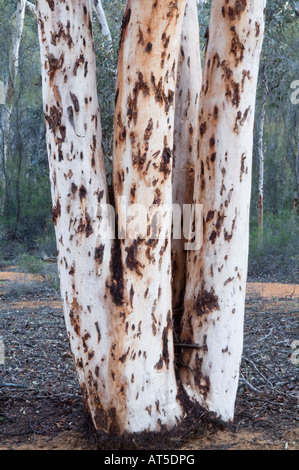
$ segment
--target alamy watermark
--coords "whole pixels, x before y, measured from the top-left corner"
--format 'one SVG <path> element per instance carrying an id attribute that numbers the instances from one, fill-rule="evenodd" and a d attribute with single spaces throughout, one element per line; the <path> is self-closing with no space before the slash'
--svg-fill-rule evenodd
<path id="1" fill-rule="evenodd" d="M 118 238 L 120 240 L 128 239 L 131 240 L 163 240 L 171 238 L 175 240 L 185 240 L 184 249 L 187 251 L 201 249 L 203 238 L 203 208 L 202 204 L 184 204 L 182 208 L 177 204 L 153 204 L 149 206 L 141 204 L 128 204 L 126 196 L 120 196 L 117 200 L 118 215 L 116 216 L 115 208 L 109 204 L 99 204 L 97 210 L 97 219 L 99 222 L 98 232 L 99 240 L 112 239 Z"/>
<path id="2" fill-rule="evenodd" d="M 291 99 L 292 104 L 295 105 L 299 104 L 299 80 L 296 80 L 292 82 L 290 88 L 291 86 L 291 89 L 295 90 L 291 95 L 290 99 Z"/>

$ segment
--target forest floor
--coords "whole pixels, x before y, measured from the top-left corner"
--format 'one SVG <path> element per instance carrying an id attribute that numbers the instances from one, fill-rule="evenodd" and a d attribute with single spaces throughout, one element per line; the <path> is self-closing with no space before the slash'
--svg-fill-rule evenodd
<path id="1" fill-rule="evenodd" d="M 244 346 L 234 424 L 225 426 L 206 419 L 202 425 L 189 427 L 185 432 L 157 440 L 136 439 L 128 445 L 113 442 L 107 437 L 95 437 L 90 431 L 84 412 L 82 397 L 76 377 L 64 324 L 61 302 L 57 291 L 51 288 L 43 276 L 36 276 L 20 273 L 18 267 L 11 266 L 0 270 L 0 333 L 3 337 L 5 346 L 5 360 L 3 365 L 0 358 L 0 450 L 109 450 L 113 449 L 136 450 L 142 449 L 195 451 L 200 450 L 299 450 L 299 327 L 299 285 L 258 282 L 249 282 L 247 289 Z"/>

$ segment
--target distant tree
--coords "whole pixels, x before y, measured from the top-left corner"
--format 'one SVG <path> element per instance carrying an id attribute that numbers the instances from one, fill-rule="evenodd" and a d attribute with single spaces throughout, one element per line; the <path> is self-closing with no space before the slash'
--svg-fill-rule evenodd
<path id="1" fill-rule="evenodd" d="M 258 92 L 257 126 L 256 139 L 257 143 L 258 165 L 258 224 L 260 240 L 262 239 L 263 230 L 264 208 L 264 202 L 265 170 L 265 141 L 264 137 L 265 129 L 265 124 L 269 107 L 279 109 L 281 101 L 287 101 L 288 108 L 291 105 L 288 91 L 293 71 L 296 67 L 296 58 L 292 62 L 291 55 L 291 42 L 287 40 L 288 31 L 292 24 L 298 23 L 296 16 L 297 1 L 279 1 L 275 0 L 268 4 L 266 22 L 266 32 L 261 61 Z M 277 139 L 277 135 L 273 134 L 271 138 L 274 143 Z M 287 129 L 285 134 L 286 138 L 289 132 Z M 278 147 L 274 145 L 271 151 Z M 294 41 L 294 37 L 289 39 Z M 293 47 L 295 51 L 297 47 Z"/>
<path id="2" fill-rule="evenodd" d="M 159 430 L 163 427 L 171 428 L 184 417 L 184 402 L 179 392 L 184 388 L 191 400 L 215 413 L 225 421 L 233 419 L 242 344 L 248 245 L 253 121 L 259 60 L 263 38 L 265 1 L 213 1 L 198 113 L 199 121 L 185 127 L 190 135 L 198 131 L 198 154 L 194 163 L 193 202 L 203 205 L 204 217 L 203 248 L 187 255 L 186 291 L 182 321 L 175 333 L 172 309 L 171 222 L 162 208 L 172 203 L 175 175 L 183 150 L 190 153 L 190 147 L 181 150 L 173 166 L 174 132 L 181 129 L 174 121 L 179 114 L 180 87 L 177 83 L 179 58 L 188 53 L 186 64 L 198 67 L 199 52 L 197 39 L 183 30 L 188 23 L 186 15 L 195 10 L 195 0 L 187 2 L 127 0 L 123 19 L 119 48 L 113 135 L 112 194 L 108 190 L 98 98 L 90 1 L 37 0 L 36 4 L 41 51 L 43 95 L 55 230 L 58 250 L 58 263 L 66 324 L 85 403 L 97 429 L 117 433 Z M 118 230 L 123 229 L 129 205 L 136 203 L 146 208 L 146 219 L 139 228 L 144 236 L 113 237 L 113 227 L 107 226 L 106 238 L 100 235 L 103 212 L 109 202 L 114 202 Z M 182 365 L 178 379 L 175 373 L 174 337 L 176 333 L 182 353 Z M 184 70 L 187 87 L 190 83 L 190 108 L 197 104 L 192 80 Z M 153 237 L 152 224 L 159 216 L 162 222 L 158 224 L 159 238 Z M 184 173 L 181 185 L 188 184 L 189 173 Z M 178 136 L 176 146 L 188 139 Z"/>
<path id="3" fill-rule="evenodd" d="M 1 117 L 2 145 L 2 184 L 5 188 L 6 200 L 8 197 L 8 186 L 7 163 L 10 144 L 10 130 L 12 113 L 18 72 L 19 60 L 19 52 L 23 29 L 26 4 L 26 0 L 18 0 L 15 12 L 13 14 L 10 20 L 10 26 L 9 30 L 10 34 L 9 40 L 8 59 L 8 71 L 6 76 L 4 79 L 4 103 L 2 107 Z M 3 211 L 3 200 L 2 202 L 0 210 Z"/>

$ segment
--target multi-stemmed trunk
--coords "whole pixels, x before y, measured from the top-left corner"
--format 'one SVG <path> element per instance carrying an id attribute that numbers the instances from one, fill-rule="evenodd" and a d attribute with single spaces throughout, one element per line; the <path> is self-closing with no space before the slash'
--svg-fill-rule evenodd
<path id="1" fill-rule="evenodd" d="M 168 232 L 157 238 L 150 232 L 152 220 L 148 220 L 144 240 L 137 238 L 113 241 L 111 232 L 104 241 L 101 234 L 101 210 L 108 200 L 96 83 L 96 72 L 90 16 L 89 1 L 47 2 L 39 0 L 37 6 L 42 65 L 43 95 L 53 203 L 53 217 L 56 228 L 59 270 L 66 323 L 81 387 L 96 428 L 112 429 L 118 432 L 130 431 L 159 430 L 163 425 L 173 426 L 182 415 L 177 399 L 172 334 L 170 223 Z M 128 205 L 134 201 L 156 211 L 164 204 L 172 205 L 172 160 L 176 64 L 185 2 L 158 4 L 154 0 L 143 5 L 137 0 L 128 1 L 122 32 L 119 60 L 115 131 L 115 150 L 113 176 L 118 223 L 125 217 L 125 207 L 118 202 L 121 195 Z M 162 210 L 162 228 L 167 219 Z"/>
<path id="2" fill-rule="evenodd" d="M 201 97 L 199 91 L 201 81 L 197 19 L 194 0 L 188 2 L 184 26 L 188 31 L 181 37 L 186 1 L 128 0 L 123 21 L 120 43 L 114 126 L 113 195 L 109 198 L 102 145 L 101 126 L 96 84 L 96 70 L 89 0 L 37 0 L 36 4 L 41 50 L 44 111 L 47 129 L 47 142 L 62 298 L 68 334 L 85 403 L 96 429 L 117 433 L 161 430 L 173 426 L 185 415 L 179 400 L 174 364 L 172 297 L 171 209 L 173 200 L 179 204 L 191 203 L 194 183 L 193 203 L 204 205 L 204 244 L 201 252 L 188 252 L 185 305 L 180 342 L 189 344 L 181 359 L 186 365 L 181 370 L 180 379 L 190 397 L 226 420 L 232 418 L 241 351 L 246 276 L 253 120 L 259 55 L 262 41 L 264 0 L 254 7 L 253 1 L 213 2 L 210 34 Z M 109 201 L 116 207 L 116 238 L 107 218 Z M 180 245 L 176 244 L 179 262 L 184 262 Z"/>
<path id="3" fill-rule="evenodd" d="M 188 252 L 185 304 L 180 342 L 194 344 L 193 348 L 183 349 L 181 379 L 188 394 L 194 400 L 226 421 L 233 418 L 242 349 L 244 308 L 247 271 L 250 197 L 251 189 L 251 167 L 256 89 L 264 25 L 265 1 L 246 1 L 232 2 L 213 0 L 212 5 L 209 38 L 204 66 L 199 118 L 200 126 L 199 158 L 196 163 L 194 202 L 203 205 L 204 221 L 202 250 Z"/>
<path id="4" fill-rule="evenodd" d="M 99 237 L 101 222 L 99 206 L 109 203 L 102 146 L 101 124 L 98 104 L 90 6 L 89 1 L 69 1 L 65 2 L 40 0 L 36 3 L 41 51 L 44 110 L 47 130 L 47 141 L 53 208 L 52 213 L 56 231 L 59 273 L 66 324 L 77 372 L 87 406 L 97 428 L 108 429 L 114 419 L 114 403 L 115 399 L 114 384 L 111 368 L 111 352 L 115 335 L 109 315 L 113 309 L 107 286 L 111 282 L 110 263 L 112 247 L 112 234 L 107 233 L 105 241 Z"/>

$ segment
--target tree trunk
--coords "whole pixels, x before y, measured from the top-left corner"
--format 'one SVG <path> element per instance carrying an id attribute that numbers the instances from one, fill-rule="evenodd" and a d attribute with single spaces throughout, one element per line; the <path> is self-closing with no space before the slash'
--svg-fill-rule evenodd
<path id="1" fill-rule="evenodd" d="M 47 132 L 47 141 L 53 208 L 52 213 L 55 226 L 58 251 L 58 264 L 65 319 L 72 352 L 86 407 L 92 418 L 96 429 L 117 430 L 125 423 L 119 423 L 121 411 L 117 403 L 122 401 L 117 393 L 113 368 L 113 360 L 118 364 L 119 358 L 113 358 L 114 344 L 119 341 L 113 320 L 114 305 L 111 293 L 115 281 L 111 267 L 111 254 L 113 250 L 113 231 L 108 226 L 105 240 L 101 228 L 105 205 L 109 202 L 102 143 L 100 116 L 97 96 L 96 67 L 91 22 L 90 2 L 70 0 L 65 2 L 40 0 L 36 2 L 42 66 L 43 100 Z"/>
<path id="2" fill-rule="evenodd" d="M 295 176 L 296 182 L 293 200 L 293 210 L 298 211 L 299 205 L 299 140 L 297 139 L 296 153 L 295 170 Z"/>
<path id="3" fill-rule="evenodd" d="M 18 0 L 16 10 L 12 18 L 11 37 L 9 55 L 9 66 L 8 77 L 4 89 L 4 106 L 2 112 L 1 124 L 3 135 L 3 155 L 2 159 L 3 173 L 3 184 L 5 188 L 6 194 L 8 190 L 7 186 L 7 178 L 5 178 L 7 162 L 9 150 L 11 120 L 15 91 L 16 81 L 18 73 L 19 57 L 19 51 L 22 37 L 25 13 L 26 0 Z M 2 209 L 4 205 L 2 201 Z"/>
<path id="4" fill-rule="evenodd" d="M 266 114 L 266 106 L 269 93 L 267 86 L 265 84 L 265 92 L 262 103 L 261 112 L 259 131 L 258 144 L 259 173 L 258 196 L 258 228 L 259 240 L 262 241 L 263 231 L 264 209 L 264 138 L 263 140 L 264 132 L 264 126 Z"/>
<path id="5" fill-rule="evenodd" d="M 119 338 L 115 351 L 116 357 L 124 358 L 119 365 L 120 387 L 125 381 L 128 416 L 131 427 L 136 430 L 159 430 L 161 425 L 173 426 L 181 416 L 181 408 L 177 401 L 177 388 L 174 369 L 173 330 L 171 284 L 171 227 L 172 179 L 175 91 L 179 45 L 186 2 L 129 0 L 125 11 L 120 44 L 114 134 L 113 180 L 119 232 L 125 231 L 126 213 L 134 203 L 135 209 L 144 210 L 144 222 L 139 223 L 139 231 L 135 233 L 128 230 L 125 239 L 120 240 L 123 290 L 122 294 L 123 304 L 118 315 L 118 326 Z"/>
<path id="6" fill-rule="evenodd" d="M 112 38 L 108 24 L 106 18 L 104 10 L 101 3 L 101 0 L 90 0 L 92 1 L 92 5 L 96 14 L 97 15 L 103 36 L 107 38 L 110 42 L 112 42 Z"/>
<path id="7" fill-rule="evenodd" d="M 20 134 L 21 125 L 19 121 L 19 113 L 18 104 L 16 107 L 16 116 L 17 122 L 16 120 L 17 127 L 16 136 L 15 134 L 16 145 L 15 158 L 18 157 L 16 172 L 15 194 L 16 202 L 16 219 L 15 224 L 12 235 L 12 239 L 16 240 L 21 216 L 21 193 L 20 191 L 21 175 L 23 160 L 23 153 L 21 133 Z"/>
<path id="8" fill-rule="evenodd" d="M 198 152 L 199 123 L 198 119 L 199 109 L 199 98 L 201 83 L 200 36 L 196 0 L 188 0 L 184 18 L 179 57 L 176 91 L 175 118 L 174 155 L 173 200 L 173 204 L 177 204 L 183 215 L 183 204 L 192 205 L 194 180 L 194 167 Z M 172 242 L 173 293 L 173 305 L 175 309 L 180 308 L 182 304 L 185 287 L 186 253 L 184 249 L 185 239 L 182 235 L 179 239 L 174 238 Z"/>
<path id="9" fill-rule="evenodd" d="M 200 108 L 200 142 L 199 157 L 195 169 L 195 183 L 194 202 L 203 204 L 204 218 L 203 245 L 200 251 L 189 252 L 187 263 L 187 283 L 185 299 L 185 309 L 182 322 L 181 342 L 196 344 L 197 348 L 183 350 L 182 359 L 186 366 L 182 367 L 180 374 L 186 391 L 191 398 L 226 421 L 233 419 L 242 350 L 244 308 L 247 270 L 253 129 L 257 80 L 264 27 L 264 12 L 266 1 L 240 1 L 230 5 L 225 1 L 213 0 L 207 50 L 204 68 Z"/>
<path id="10" fill-rule="evenodd" d="M 116 433 L 160 430 L 161 426 L 172 427 L 181 416 L 181 408 L 177 401 L 172 334 L 171 277 L 170 243 L 162 238 L 113 240 L 113 231 L 109 229 L 105 241 L 101 230 L 103 214 L 108 198 L 96 84 L 96 69 L 91 26 L 90 5 L 88 1 L 79 2 L 72 0 L 63 3 L 59 0 L 48 2 L 40 0 L 36 3 L 41 51 L 44 111 L 47 127 L 47 138 L 55 229 L 58 248 L 58 264 L 67 330 L 84 399 L 96 429 L 104 429 Z M 147 208 L 152 204 L 171 203 L 172 195 L 171 181 L 174 114 L 174 96 L 177 58 L 185 1 L 178 4 L 168 1 L 159 6 L 154 0 L 141 5 L 139 0 L 128 1 L 124 19 L 119 57 L 119 66 L 115 129 L 114 185 L 119 226 L 125 215 L 125 211 L 117 196 L 127 196 L 127 202 L 144 203 Z"/>
<path id="11" fill-rule="evenodd" d="M 26 6 L 30 12 L 35 18 L 36 15 L 36 9 L 35 5 L 31 3 L 31 2 L 27 0 L 26 2 Z"/>
<path id="12" fill-rule="evenodd" d="M 113 224 L 105 226 L 109 200 L 103 152 L 99 106 L 97 98 L 96 71 L 89 0 L 37 0 L 36 4 L 41 50 L 43 95 L 55 230 L 58 249 L 58 263 L 66 326 L 85 403 L 96 429 L 114 433 L 154 431 L 173 427 L 183 416 L 174 369 L 171 251 L 171 207 L 173 200 L 172 177 L 177 187 L 179 177 L 173 173 L 175 116 L 180 119 L 180 100 L 176 108 L 176 85 L 179 52 L 186 1 L 128 0 L 123 21 L 120 43 L 114 129 L 113 189 L 118 235 L 114 240 Z M 246 286 L 253 122 L 259 59 L 263 35 L 265 2 L 237 1 L 232 8 L 226 1 L 214 1 L 199 112 L 200 157 L 196 159 L 193 202 L 204 205 L 204 245 L 200 252 L 188 252 L 185 309 L 182 323 L 181 342 L 190 344 L 181 357 L 186 365 L 180 372 L 185 389 L 192 399 L 227 420 L 232 419 L 242 347 L 244 304 Z M 190 145 L 196 145 L 196 116 L 191 130 L 189 110 L 181 127 L 188 127 Z M 190 100 L 197 104 L 192 75 L 190 81 Z M 186 63 L 194 64 L 190 51 L 190 61 L 182 62 L 181 71 L 187 81 Z M 191 198 L 189 192 L 175 193 L 178 198 Z M 185 133 L 176 136 L 179 146 L 183 143 Z M 194 150 L 184 157 L 188 165 Z M 199 345 L 192 353 L 192 344 Z"/>

